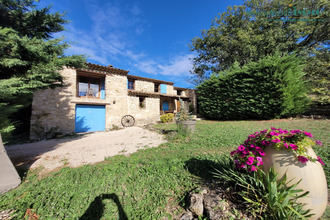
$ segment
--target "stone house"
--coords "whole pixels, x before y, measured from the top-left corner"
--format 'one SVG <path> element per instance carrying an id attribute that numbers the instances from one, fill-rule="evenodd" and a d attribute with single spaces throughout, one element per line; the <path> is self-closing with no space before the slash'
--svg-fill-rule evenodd
<path id="1" fill-rule="evenodd" d="M 141 77 L 127 74 L 129 71 L 116 68 L 112 66 L 104 66 L 87 63 L 87 69 L 64 68 L 61 73 L 64 77 L 63 82 L 63 86 L 52 89 L 41 90 L 34 93 L 32 107 L 30 131 L 30 139 L 39 139 L 54 133 L 61 133 L 63 134 L 75 132 L 106 131 L 115 127 L 123 127 L 123 116 L 128 115 L 133 116 L 135 125 L 143 125 L 156 122 L 160 120 L 160 115 L 169 112 L 174 113 L 179 110 L 179 96 L 184 102 L 187 107 L 192 107 L 196 110 L 196 99 L 195 90 L 177 87 L 172 86 L 175 83 L 154 79 Z"/>

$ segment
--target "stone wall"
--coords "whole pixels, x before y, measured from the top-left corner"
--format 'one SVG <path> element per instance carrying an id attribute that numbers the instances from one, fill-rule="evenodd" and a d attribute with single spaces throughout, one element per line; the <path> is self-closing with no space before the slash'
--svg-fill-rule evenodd
<path id="1" fill-rule="evenodd" d="M 148 93 L 154 93 L 154 84 L 153 82 L 149 82 L 140 80 L 135 80 L 134 83 L 134 90 Z"/>
<path id="2" fill-rule="evenodd" d="M 106 105 L 106 130 L 110 129 L 115 125 L 120 127 L 121 125 L 121 118 L 126 114 L 128 110 L 127 99 L 127 77 L 122 75 L 111 74 L 106 76 L 106 80 L 105 87 L 106 93 L 105 91 L 106 100 L 109 100 L 110 105 Z"/>
<path id="3" fill-rule="evenodd" d="M 71 102 L 72 97 L 76 95 L 76 71 L 72 69 L 66 69 L 62 72 L 65 77 L 64 80 L 64 86 L 54 89 L 48 89 L 35 92 L 33 97 L 32 108 L 31 120 L 30 133 L 30 139 L 40 139 L 44 138 L 48 134 L 57 131 L 65 133 L 69 133 L 74 131 L 75 117 L 75 104 Z"/>
<path id="4" fill-rule="evenodd" d="M 160 103 L 159 98 L 155 98 L 145 97 L 145 105 L 142 109 L 139 104 L 139 97 L 129 96 L 128 99 L 128 114 L 133 116 L 135 119 L 137 125 L 142 125 L 146 124 L 153 123 L 160 120 L 160 108 L 159 110 Z"/>
<path id="5" fill-rule="evenodd" d="M 106 106 L 106 129 L 111 128 L 115 125 L 121 127 L 121 118 L 126 115 L 132 115 L 136 121 L 136 125 L 142 125 L 159 121 L 159 99 L 146 97 L 145 102 L 145 108 L 140 108 L 139 103 L 139 97 L 127 95 L 127 80 L 126 76 L 118 75 L 107 75 L 106 80 L 106 97 L 109 97 L 110 106 Z M 153 83 L 136 80 L 134 85 L 137 91 L 141 91 L 148 92 L 152 89 L 153 93 Z"/>
<path id="6" fill-rule="evenodd" d="M 172 95 L 177 95 L 177 90 L 175 89 L 173 89 Z"/>
<path id="7" fill-rule="evenodd" d="M 188 89 L 186 90 L 181 90 L 181 95 L 178 97 L 185 97 L 189 96 L 189 90 Z M 177 91 L 179 90 L 173 89 L 172 95 L 177 95 Z"/>
<path id="8" fill-rule="evenodd" d="M 176 95 L 176 91 L 174 91 L 173 85 L 166 85 L 167 89 L 166 87 L 166 94 L 171 95 Z"/>

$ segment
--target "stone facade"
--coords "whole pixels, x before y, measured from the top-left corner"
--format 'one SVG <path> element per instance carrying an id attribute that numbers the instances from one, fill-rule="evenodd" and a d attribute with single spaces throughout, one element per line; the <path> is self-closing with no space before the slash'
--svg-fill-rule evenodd
<path id="1" fill-rule="evenodd" d="M 38 139 L 44 137 L 47 133 L 59 130 L 64 133 L 70 133 L 74 131 L 75 121 L 75 104 L 71 102 L 71 101 L 75 94 L 76 82 L 76 71 L 72 69 L 63 69 L 63 75 L 65 76 L 64 81 L 63 87 L 59 87 L 55 89 L 48 89 L 40 91 L 35 92 L 33 97 L 32 110 L 30 132 L 30 139 Z"/>
<path id="2" fill-rule="evenodd" d="M 176 95 L 176 92 L 174 92 L 173 85 L 166 85 L 166 94 L 172 95 Z"/>
<path id="3" fill-rule="evenodd" d="M 142 125 L 152 123 L 159 121 L 160 113 L 159 107 L 160 103 L 158 98 L 152 98 L 146 97 L 145 100 L 145 105 L 144 107 L 140 107 L 139 102 L 139 97 L 130 96 L 129 95 L 127 105 L 128 103 L 128 114 L 134 116 L 135 118 L 136 123 Z"/>
<path id="4" fill-rule="evenodd" d="M 124 115 L 132 115 L 135 119 L 135 125 L 142 125 L 152 123 L 159 121 L 161 106 L 161 100 L 167 100 L 170 104 L 170 109 L 176 109 L 177 92 L 170 83 L 166 85 L 167 87 L 167 94 L 154 93 L 155 84 L 151 79 L 143 80 L 143 78 L 134 80 L 134 89 L 137 94 L 129 94 L 127 87 L 128 80 L 127 75 L 128 71 L 121 70 L 110 67 L 106 67 L 93 64 L 90 63 L 91 69 L 78 70 L 70 68 L 64 68 L 61 73 L 64 77 L 63 87 L 54 88 L 35 92 L 33 97 L 31 121 L 30 135 L 30 139 L 41 139 L 52 133 L 58 132 L 61 133 L 70 133 L 75 132 L 75 125 L 76 105 L 98 105 L 105 106 L 105 130 L 109 130 L 115 126 L 121 127 L 121 120 Z M 104 81 L 104 85 L 105 97 L 100 98 L 82 97 L 78 97 L 77 81 L 79 76 L 92 76 Z M 181 93 L 181 97 L 188 97 L 185 93 Z M 155 80 L 158 86 L 160 80 Z M 168 97 L 162 97 L 161 95 L 170 96 Z M 143 105 L 141 107 L 141 101 L 143 101 Z"/>
<path id="5" fill-rule="evenodd" d="M 148 93 L 154 93 L 154 83 L 150 82 L 143 81 L 141 80 L 135 80 L 134 83 L 134 90 Z"/>

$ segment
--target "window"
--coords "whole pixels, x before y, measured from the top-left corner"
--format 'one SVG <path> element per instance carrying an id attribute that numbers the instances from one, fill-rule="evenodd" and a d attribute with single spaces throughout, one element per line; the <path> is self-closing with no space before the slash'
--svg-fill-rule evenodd
<path id="1" fill-rule="evenodd" d="M 146 106 L 145 101 L 145 97 L 139 97 L 139 107 L 141 108 L 145 108 Z"/>
<path id="2" fill-rule="evenodd" d="M 177 95 L 180 96 L 182 95 L 182 90 L 177 90 Z"/>
<path id="3" fill-rule="evenodd" d="M 128 80 L 127 89 L 134 90 L 134 80 Z"/>
<path id="4" fill-rule="evenodd" d="M 159 91 L 160 84 L 154 84 L 154 92 L 156 93 L 160 92 Z"/>
<path id="5" fill-rule="evenodd" d="M 96 78 L 84 76 L 78 76 L 78 96 L 81 97 L 85 97 L 100 98 L 101 84 L 101 80 L 100 78 Z"/>

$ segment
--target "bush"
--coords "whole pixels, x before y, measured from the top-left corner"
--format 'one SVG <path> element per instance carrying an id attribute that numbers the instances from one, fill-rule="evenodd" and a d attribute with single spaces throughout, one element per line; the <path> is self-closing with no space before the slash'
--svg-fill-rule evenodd
<path id="1" fill-rule="evenodd" d="M 303 210 L 303 204 L 297 203 L 297 199 L 308 195 L 308 191 L 304 193 L 302 189 L 296 189 L 298 183 L 287 186 L 287 180 L 286 176 L 278 182 L 277 179 L 278 174 L 271 168 L 269 172 L 266 173 L 261 170 L 254 172 L 250 172 L 238 171 L 234 166 L 232 161 L 227 158 L 222 158 L 218 168 L 214 173 L 215 177 L 220 180 L 222 184 L 227 183 L 234 187 L 238 193 L 242 200 L 243 199 L 247 209 L 254 216 L 258 219 L 305 219 L 311 216 L 310 210 Z"/>
<path id="2" fill-rule="evenodd" d="M 172 121 L 173 121 L 174 117 L 174 114 L 172 113 L 168 113 L 163 115 L 160 117 L 160 119 L 162 123 L 166 123 Z"/>
<path id="3" fill-rule="evenodd" d="M 252 62 L 242 67 L 235 65 L 228 71 L 213 75 L 197 87 L 199 102 L 200 113 L 205 117 L 210 119 L 231 120 L 260 119 L 268 119 L 292 116 L 295 116 L 304 112 L 308 106 L 308 99 L 306 95 L 307 89 L 302 78 L 304 74 L 300 59 L 293 54 L 282 57 L 277 55 L 267 57 L 257 62 Z"/>

